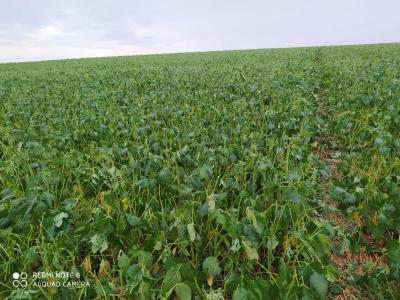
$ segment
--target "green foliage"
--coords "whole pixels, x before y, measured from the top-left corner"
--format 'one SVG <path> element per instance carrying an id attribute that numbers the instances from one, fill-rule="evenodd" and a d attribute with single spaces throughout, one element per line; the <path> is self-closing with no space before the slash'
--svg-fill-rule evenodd
<path id="1" fill-rule="evenodd" d="M 162 288 L 161 290 L 163 295 L 169 295 L 172 291 L 173 289 L 177 287 L 178 284 L 181 283 L 182 277 L 180 271 L 180 266 L 176 266 L 172 268 L 165 274 L 164 280 L 163 278 Z"/>
<path id="2" fill-rule="evenodd" d="M 325 299 L 327 295 L 328 291 L 328 284 L 327 280 L 320 274 L 315 272 L 311 275 L 310 280 L 310 286 L 314 289 L 316 290 L 321 299 Z"/>
<path id="3" fill-rule="evenodd" d="M 399 44 L 387 45 L 264 50 L 106 58 L 0 65 L 0 281 L 0 298 L 65 299 L 153 299 L 177 297 L 181 299 L 267 299 L 309 299 L 333 298 L 344 290 L 354 292 L 353 298 L 394 299 L 399 295 L 400 254 L 398 238 L 400 234 L 400 69 Z M 26 289 L 14 289 L 11 281 L 13 272 L 69 271 L 77 271 L 91 287 L 77 288 L 34 289 L 32 275 Z M 359 253 L 380 260 L 368 259 L 362 264 L 356 259 Z"/>
<path id="4" fill-rule="evenodd" d="M 257 250 L 254 248 L 249 240 L 243 240 L 242 243 L 243 247 L 244 245 L 245 252 L 247 256 L 247 257 L 250 261 L 253 260 L 258 260 L 259 258 L 259 256 Z"/>
<path id="5" fill-rule="evenodd" d="M 61 227 L 63 223 L 63 220 L 67 218 L 68 218 L 68 214 L 64 212 L 62 212 L 58 214 L 54 217 L 54 225 L 57 227 Z"/>
<path id="6" fill-rule="evenodd" d="M 178 283 L 175 288 L 176 293 L 180 300 L 190 300 L 191 298 L 191 289 L 187 284 L 183 283 Z"/>
<path id="7" fill-rule="evenodd" d="M 108 249 L 108 243 L 104 235 L 100 234 L 96 234 L 90 238 L 90 241 L 92 245 L 92 252 L 95 253 L 99 252 L 103 252 Z"/>
<path id="8" fill-rule="evenodd" d="M 219 263 L 216 257 L 207 257 L 203 262 L 202 266 L 203 268 L 204 273 L 209 277 L 214 277 L 220 273 L 221 271 L 221 267 L 220 269 Z"/>

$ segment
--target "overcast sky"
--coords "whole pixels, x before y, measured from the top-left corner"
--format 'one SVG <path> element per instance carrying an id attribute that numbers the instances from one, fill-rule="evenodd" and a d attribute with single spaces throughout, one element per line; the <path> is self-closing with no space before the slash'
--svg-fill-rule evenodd
<path id="1" fill-rule="evenodd" d="M 142 1 L 114 0 L 110 1 L 100 0 L 0 0 L 0 62 L 23 61 L 66 58 L 194 51 L 306 46 L 313 45 L 353 44 L 392 42 L 400 42 L 400 0 L 275 0 L 219 0 L 184 1 L 176 0 Z"/>

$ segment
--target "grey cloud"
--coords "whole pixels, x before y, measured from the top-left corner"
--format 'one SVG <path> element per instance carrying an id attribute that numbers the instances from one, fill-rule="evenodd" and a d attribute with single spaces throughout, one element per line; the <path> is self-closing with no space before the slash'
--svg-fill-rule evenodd
<path id="1" fill-rule="evenodd" d="M 190 1 L 172 0 L 158 1 L 152 0 L 146 1 L 64 0 L 54 1 L 15 0 L 0 2 L 0 62 L 107 55 L 126 55 L 146 53 L 280 47 L 315 45 L 400 42 L 400 2 L 393 0 L 355 0 L 303 1 L 289 0 L 273 1 L 251 0 L 244 1 L 234 0 L 217 0 Z"/>

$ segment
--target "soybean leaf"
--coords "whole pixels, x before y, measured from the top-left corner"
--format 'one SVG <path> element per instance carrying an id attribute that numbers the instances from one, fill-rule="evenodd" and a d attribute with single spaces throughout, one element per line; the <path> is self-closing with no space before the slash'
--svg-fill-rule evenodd
<path id="1" fill-rule="evenodd" d="M 203 270 L 208 277 L 214 277 L 220 273 L 221 271 L 221 267 L 220 269 L 219 263 L 216 257 L 207 257 L 203 262 Z"/>
<path id="2" fill-rule="evenodd" d="M 54 217 L 54 225 L 59 228 L 60 227 L 61 227 L 63 223 L 63 219 L 64 219 L 68 218 L 68 214 L 64 212 L 62 212 L 58 214 Z"/>
<path id="3" fill-rule="evenodd" d="M 180 271 L 180 267 L 181 265 L 179 264 L 170 269 L 165 275 L 162 284 L 162 294 L 167 295 L 169 295 L 171 291 L 177 284 L 181 282 L 182 279 Z"/>
<path id="4" fill-rule="evenodd" d="M 175 288 L 175 291 L 180 300 L 190 300 L 191 298 L 191 289 L 186 283 L 180 282 L 182 283 L 178 283 Z"/>
<path id="5" fill-rule="evenodd" d="M 235 292 L 233 296 L 233 300 L 253 300 L 254 298 L 252 294 L 249 290 L 242 287 L 239 287 Z"/>
<path id="6" fill-rule="evenodd" d="M 315 272 L 311 275 L 310 280 L 310 285 L 319 295 L 321 299 L 325 299 L 327 295 L 328 291 L 328 281 L 320 274 L 316 272 Z"/>
<path id="7" fill-rule="evenodd" d="M 244 240 L 243 239 L 242 244 L 244 247 L 246 255 L 249 260 L 257 260 L 259 259 L 259 255 L 258 254 L 257 249 L 254 248 L 249 240 Z"/>
<path id="8" fill-rule="evenodd" d="M 192 243 L 195 239 L 196 235 L 194 227 L 194 225 L 195 224 L 191 223 L 187 225 L 187 230 L 189 234 L 190 241 L 192 241 Z"/>
<path id="9" fill-rule="evenodd" d="M 95 253 L 99 252 L 101 253 L 108 249 L 108 243 L 104 235 L 100 234 L 96 234 L 90 238 L 90 241 L 92 245 L 92 252 Z"/>

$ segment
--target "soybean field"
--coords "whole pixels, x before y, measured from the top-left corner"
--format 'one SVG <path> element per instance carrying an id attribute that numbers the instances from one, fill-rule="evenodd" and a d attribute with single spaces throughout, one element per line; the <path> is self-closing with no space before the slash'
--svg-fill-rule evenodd
<path id="1" fill-rule="evenodd" d="M 400 44 L 255 50 L 154 55 L 0 64 L 0 299 L 234 299 L 400 299 Z"/>

